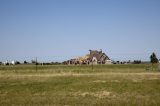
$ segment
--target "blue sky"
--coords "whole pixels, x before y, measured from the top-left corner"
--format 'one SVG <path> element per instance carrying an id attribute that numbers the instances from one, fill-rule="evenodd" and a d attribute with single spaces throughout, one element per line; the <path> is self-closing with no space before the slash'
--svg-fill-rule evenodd
<path id="1" fill-rule="evenodd" d="M 0 61 L 9 60 L 30 60 L 36 57 L 42 61 L 63 61 L 63 60 L 78 56 L 82 56 L 89 53 L 88 49 L 102 49 L 111 59 L 118 60 L 135 60 L 139 59 L 144 60 L 149 60 L 149 57 L 152 52 L 156 53 L 158 58 L 160 58 L 160 0 L 0 0 Z"/>

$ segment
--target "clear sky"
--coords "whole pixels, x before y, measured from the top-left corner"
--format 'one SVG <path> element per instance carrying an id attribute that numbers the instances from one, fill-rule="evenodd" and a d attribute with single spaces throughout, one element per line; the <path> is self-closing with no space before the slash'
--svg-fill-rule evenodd
<path id="1" fill-rule="evenodd" d="M 30 60 L 36 57 L 42 61 L 60 61 L 74 57 L 78 56 L 82 56 L 89 53 L 88 49 L 102 49 L 111 59 L 118 60 L 135 60 L 139 59 L 144 60 L 149 60 L 149 57 L 152 52 L 155 52 L 158 58 L 160 58 L 160 0 L 0 0 L 0 61 L 9 60 Z"/>

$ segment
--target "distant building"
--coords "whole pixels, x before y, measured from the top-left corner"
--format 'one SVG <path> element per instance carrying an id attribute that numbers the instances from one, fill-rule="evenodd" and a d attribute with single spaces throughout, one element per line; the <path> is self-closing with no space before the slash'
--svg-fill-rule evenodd
<path id="1" fill-rule="evenodd" d="M 8 59 L 7 61 L 3 62 L 3 65 L 9 65 Z"/>
<path id="2" fill-rule="evenodd" d="M 66 64 L 111 64 L 111 60 L 109 58 L 106 54 L 101 51 L 103 50 L 97 51 L 99 50 L 90 50 L 89 49 L 90 53 L 82 57 L 80 57 L 72 59 L 69 60 L 64 62 Z"/>
<path id="3" fill-rule="evenodd" d="M 97 64 L 110 64 L 111 62 L 111 61 L 108 56 L 104 53 L 103 54 L 102 50 L 99 51 L 95 50 L 88 50 L 90 51 L 89 58 L 88 58 L 90 63 Z"/>
<path id="4" fill-rule="evenodd" d="M 15 61 L 11 61 L 11 65 L 15 65 Z"/>

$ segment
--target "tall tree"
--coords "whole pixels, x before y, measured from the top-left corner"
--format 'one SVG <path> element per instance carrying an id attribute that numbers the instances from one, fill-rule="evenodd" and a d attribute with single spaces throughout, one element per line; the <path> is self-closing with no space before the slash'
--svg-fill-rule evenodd
<path id="1" fill-rule="evenodd" d="M 158 61 L 158 60 L 155 53 L 153 52 L 150 57 L 150 61 L 152 64 L 152 71 L 153 69 L 153 65 L 159 62 Z"/>

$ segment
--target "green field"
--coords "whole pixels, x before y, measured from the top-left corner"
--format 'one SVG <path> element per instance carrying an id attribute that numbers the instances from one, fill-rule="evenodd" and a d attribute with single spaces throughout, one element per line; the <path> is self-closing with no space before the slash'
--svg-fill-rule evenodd
<path id="1" fill-rule="evenodd" d="M 152 72 L 150 65 L 140 64 L 142 65 L 97 65 L 93 66 L 66 66 L 62 65 L 44 66 L 38 66 L 37 72 L 35 65 L 27 65 L 5 66 L 0 66 L 0 106 L 44 106 L 44 105 L 49 106 L 110 106 L 160 106 L 160 72 L 156 71 L 156 67 Z"/>

